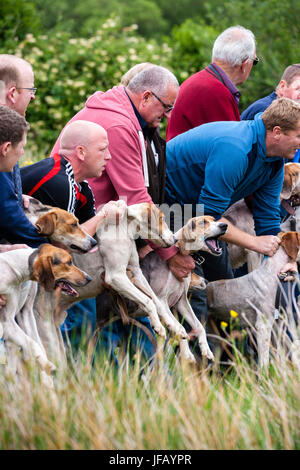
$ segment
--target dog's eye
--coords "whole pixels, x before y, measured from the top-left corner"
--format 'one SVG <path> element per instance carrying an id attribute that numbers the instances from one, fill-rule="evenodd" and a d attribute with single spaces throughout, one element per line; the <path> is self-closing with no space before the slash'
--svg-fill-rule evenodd
<path id="1" fill-rule="evenodd" d="M 61 264 L 61 263 L 60 259 L 59 259 L 55 257 L 54 259 L 53 257 L 52 263 L 53 265 L 57 265 Z"/>
<path id="2" fill-rule="evenodd" d="M 72 260 L 70 259 L 66 264 L 69 266 L 73 265 L 72 264 Z"/>
<path id="3" fill-rule="evenodd" d="M 75 222 L 70 225 L 75 228 L 77 227 L 77 222 Z"/>

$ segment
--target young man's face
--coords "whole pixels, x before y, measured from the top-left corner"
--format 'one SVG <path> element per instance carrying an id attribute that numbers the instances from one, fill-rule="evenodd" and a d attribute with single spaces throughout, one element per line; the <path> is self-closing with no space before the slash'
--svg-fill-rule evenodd
<path id="1" fill-rule="evenodd" d="M 24 148 L 26 144 L 27 140 L 27 133 L 25 132 L 23 136 L 22 140 L 14 145 L 11 144 L 11 142 L 0 145 L 0 171 L 7 172 L 12 171 L 14 167 L 20 158 L 24 153 Z"/>
<path id="2" fill-rule="evenodd" d="M 86 147 L 85 166 L 85 178 L 94 177 L 100 177 L 102 174 L 107 164 L 111 157 L 108 147 L 109 143 L 106 131 L 103 128 L 93 132 L 93 137 L 90 142 Z"/>
<path id="3" fill-rule="evenodd" d="M 300 76 L 298 76 L 289 84 L 291 85 L 287 85 L 287 84 L 283 79 L 280 83 L 279 92 L 279 96 L 287 98 L 300 102 Z"/>
<path id="4" fill-rule="evenodd" d="M 281 138 L 279 144 L 281 154 L 279 154 L 285 158 L 292 159 L 293 159 L 294 156 L 297 150 L 300 149 L 300 120 L 296 129 L 296 130 L 289 131 L 285 133 L 282 133 Z"/>

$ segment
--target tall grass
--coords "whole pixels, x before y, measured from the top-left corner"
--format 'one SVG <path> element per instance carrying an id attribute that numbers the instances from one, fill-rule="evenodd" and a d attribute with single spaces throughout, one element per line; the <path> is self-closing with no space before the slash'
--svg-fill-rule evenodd
<path id="1" fill-rule="evenodd" d="M 80 353 L 65 372 L 56 372 L 54 396 L 41 385 L 35 369 L 28 367 L 23 377 L 10 376 L 5 365 L 1 365 L 0 388 L 0 449 L 109 449 L 130 450 L 159 449 L 300 449 L 300 374 L 285 357 L 273 357 L 268 371 L 259 371 L 255 363 L 251 363 L 239 354 L 230 368 L 221 375 L 217 367 L 194 368 L 171 362 L 166 353 L 154 367 L 144 367 L 141 373 L 140 359 L 137 355 L 134 365 L 126 355 L 117 370 L 102 352 L 97 358 L 92 368 L 88 353 Z"/>

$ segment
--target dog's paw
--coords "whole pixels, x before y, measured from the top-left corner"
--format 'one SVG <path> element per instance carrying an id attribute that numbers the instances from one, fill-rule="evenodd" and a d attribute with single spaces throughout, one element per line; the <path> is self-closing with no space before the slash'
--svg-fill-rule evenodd
<path id="1" fill-rule="evenodd" d="M 164 325 L 157 325 L 152 327 L 154 328 L 154 329 L 157 334 L 161 337 L 166 338 L 166 331 L 164 327 L 162 326 Z"/>
<path id="2" fill-rule="evenodd" d="M 199 339 L 199 345 L 201 352 L 202 355 L 208 359 L 214 361 L 214 356 L 208 345 L 207 341 L 204 342 Z"/>

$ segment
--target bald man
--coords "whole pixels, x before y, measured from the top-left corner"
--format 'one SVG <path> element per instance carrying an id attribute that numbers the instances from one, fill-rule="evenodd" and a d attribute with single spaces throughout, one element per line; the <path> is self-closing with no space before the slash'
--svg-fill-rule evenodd
<path id="1" fill-rule="evenodd" d="M 21 173 L 23 192 L 39 200 L 45 204 L 61 208 L 75 215 L 86 232 L 93 236 L 99 223 L 109 211 L 117 210 L 112 202 L 107 204 L 95 215 L 94 197 L 91 189 L 85 179 L 93 177 L 100 177 L 107 163 L 111 158 L 108 148 L 108 139 L 106 131 L 99 125 L 92 122 L 79 120 L 68 125 L 62 134 L 59 151 L 53 157 L 42 160 L 34 164 L 21 168 Z"/>

